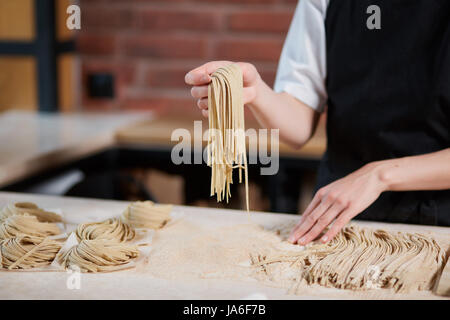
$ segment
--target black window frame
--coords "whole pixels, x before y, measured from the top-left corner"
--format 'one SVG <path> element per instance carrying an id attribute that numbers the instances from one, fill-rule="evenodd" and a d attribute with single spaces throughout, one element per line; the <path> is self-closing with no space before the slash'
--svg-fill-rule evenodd
<path id="1" fill-rule="evenodd" d="M 75 51 L 75 41 L 72 39 L 64 41 L 58 41 L 56 37 L 56 0 L 34 0 L 34 10 L 36 35 L 34 41 L 0 41 L 0 57 L 5 56 L 30 56 L 36 58 L 36 82 L 38 94 L 38 111 L 56 112 L 59 108 L 58 62 L 59 55 Z"/>

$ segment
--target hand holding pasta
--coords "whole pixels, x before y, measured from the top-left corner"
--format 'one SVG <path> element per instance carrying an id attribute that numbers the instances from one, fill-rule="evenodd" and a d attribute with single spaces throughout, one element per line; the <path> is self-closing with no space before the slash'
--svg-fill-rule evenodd
<path id="1" fill-rule="evenodd" d="M 187 73 L 185 77 L 185 81 L 188 85 L 192 85 L 191 94 L 194 98 L 198 99 L 197 102 L 198 107 L 202 110 L 202 114 L 206 117 L 208 117 L 208 85 L 212 80 L 211 75 L 218 69 L 233 64 L 233 62 L 227 61 L 211 61 Z M 257 94 L 257 84 L 261 77 L 255 67 L 249 63 L 239 62 L 235 64 L 238 65 L 242 71 L 243 79 L 243 103 L 246 104 L 252 103 Z"/>

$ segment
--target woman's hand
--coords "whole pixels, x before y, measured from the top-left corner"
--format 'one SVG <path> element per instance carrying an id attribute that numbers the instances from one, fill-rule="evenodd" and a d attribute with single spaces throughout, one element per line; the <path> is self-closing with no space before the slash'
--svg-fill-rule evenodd
<path id="1" fill-rule="evenodd" d="M 210 83 L 211 79 L 210 75 L 219 68 L 234 63 L 229 61 L 213 61 L 205 64 L 187 73 L 185 77 L 185 82 L 188 84 L 193 86 L 191 90 L 191 95 L 196 98 L 198 107 L 202 110 L 202 114 L 206 117 L 208 116 L 208 84 Z M 243 86 L 244 84 L 243 94 L 244 104 L 252 103 L 256 96 L 256 87 L 258 82 L 261 78 L 255 67 L 252 64 L 240 62 L 238 64 L 242 70 L 243 74 Z"/>
<path id="2" fill-rule="evenodd" d="M 313 240 L 317 237 L 334 221 L 330 228 L 320 240 L 325 243 L 330 240 L 355 216 L 372 204 L 387 187 L 381 178 L 379 167 L 377 164 L 373 163 L 365 166 L 347 176 L 332 183 L 318 190 L 313 199 L 303 214 L 300 221 L 292 231 L 288 239 L 289 242 L 305 245 Z"/>

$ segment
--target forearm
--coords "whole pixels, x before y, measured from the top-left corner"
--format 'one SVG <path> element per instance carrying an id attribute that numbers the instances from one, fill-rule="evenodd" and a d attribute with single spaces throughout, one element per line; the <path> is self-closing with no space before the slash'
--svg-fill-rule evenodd
<path id="1" fill-rule="evenodd" d="M 320 114 L 305 104 L 286 93 L 276 93 L 260 79 L 255 88 L 257 92 L 255 98 L 249 106 L 260 124 L 264 127 L 270 129 L 280 129 L 280 139 L 294 147 L 298 148 L 305 144 L 313 134 L 315 130 L 319 116 Z"/>
<path id="2" fill-rule="evenodd" d="M 307 142 L 314 132 L 319 118 L 319 113 L 300 101 L 285 93 L 275 93 L 261 78 L 254 65 L 242 62 L 236 63 L 241 67 L 243 74 L 243 98 L 244 102 L 252 111 L 262 126 L 269 129 L 279 129 L 280 138 L 293 147 L 300 147 Z M 216 70 L 231 63 L 228 61 L 211 61 L 193 70 L 186 74 L 185 79 L 186 83 L 193 86 L 191 90 L 192 97 L 197 98 L 197 105 L 201 109 L 204 116 L 208 116 L 208 86 L 211 80 L 211 74 Z"/>
<path id="3" fill-rule="evenodd" d="M 375 171 L 385 191 L 402 191 L 425 190 L 439 190 L 450 189 L 450 147 L 440 151 L 422 155 L 387 160 L 375 162 L 371 165 Z"/>

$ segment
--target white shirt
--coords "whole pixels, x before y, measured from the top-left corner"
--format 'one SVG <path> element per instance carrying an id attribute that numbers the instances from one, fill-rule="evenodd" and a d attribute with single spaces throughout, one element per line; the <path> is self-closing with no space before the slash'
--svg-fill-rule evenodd
<path id="1" fill-rule="evenodd" d="M 298 4 L 286 38 L 279 62 L 277 74 L 274 86 L 275 92 L 286 92 L 304 103 L 319 112 L 323 112 L 327 99 L 327 95 L 325 83 L 326 75 L 326 49 L 325 18 L 329 0 L 300 0 Z"/>

